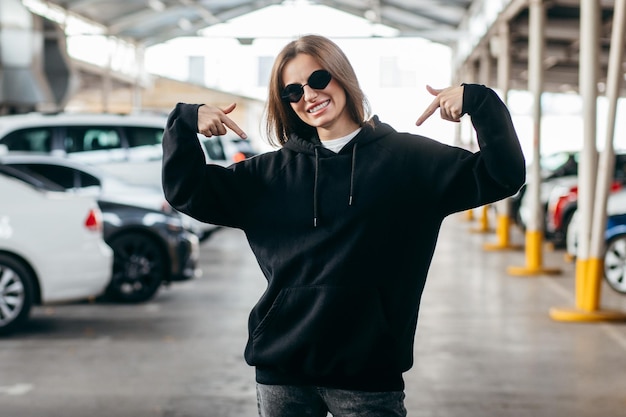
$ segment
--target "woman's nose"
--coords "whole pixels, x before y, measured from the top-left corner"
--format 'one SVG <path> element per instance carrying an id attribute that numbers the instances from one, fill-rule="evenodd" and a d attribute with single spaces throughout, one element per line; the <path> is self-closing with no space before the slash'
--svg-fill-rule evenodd
<path id="1" fill-rule="evenodd" d="M 316 98 L 318 94 L 316 90 L 307 85 L 306 84 L 303 88 L 304 94 L 304 98 L 306 101 L 310 101 Z"/>

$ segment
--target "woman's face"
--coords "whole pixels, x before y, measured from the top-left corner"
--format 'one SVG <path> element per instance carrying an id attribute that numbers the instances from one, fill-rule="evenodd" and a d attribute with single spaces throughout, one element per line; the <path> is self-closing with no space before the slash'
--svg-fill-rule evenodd
<path id="1" fill-rule="evenodd" d="M 353 121 L 346 110 L 346 95 L 344 89 L 333 78 L 325 88 L 317 90 L 307 85 L 309 78 L 314 71 L 324 69 L 312 56 L 300 53 L 287 63 L 283 69 L 282 76 L 285 85 L 294 84 L 304 85 L 304 94 L 298 102 L 289 104 L 302 121 L 311 126 L 315 127 L 321 140 L 334 139 L 345 136 L 358 128 L 358 124 Z"/>

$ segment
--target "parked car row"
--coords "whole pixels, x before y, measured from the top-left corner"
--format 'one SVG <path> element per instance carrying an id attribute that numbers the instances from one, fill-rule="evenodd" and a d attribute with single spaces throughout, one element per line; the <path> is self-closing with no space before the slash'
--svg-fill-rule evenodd
<path id="1" fill-rule="evenodd" d="M 134 164 L 152 162 L 152 166 L 159 168 L 162 156 L 162 138 L 167 119 L 164 114 L 135 114 L 131 115 L 60 113 L 54 114 L 31 113 L 27 114 L 0 116 L 0 144 L 10 151 L 19 151 L 34 152 L 70 157 L 86 163 L 121 168 L 123 172 L 115 171 L 125 176 L 130 182 L 153 184 L 160 181 L 160 176 L 149 170 L 133 170 Z M 203 143 L 207 161 L 218 164 L 227 165 L 257 153 L 249 140 L 243 140 L 233 134 L 208 138 L 198 133 L 198 138 Z"/>
<path id="2" fill-rule="evenodd" d="M 626 295 L 626 215 L 622 208 L 621 214 L 611 214 L 609 207 L 606 227 L 604 234 L 605 247 L 603 256 L 604 272 L 604 276 L 605 280 L 612 289 L 618 292 Z M 579 218 L 578 213 L 575 213 L 569 226 L 569 230 L 566 248 L 566 253 L 574 259 L 577 253 Z M 626 198 L 626 192 L 620 192 L 622 198 Z"/>
<path id="3" fill-rule="evenodd" d="M 0 205 L 0 334 L 15 330 L 26 320 L 32 305 L 103 296 L 119 302 L 141 302 L 151 299 L 163 285 L 190 279 L 198 275 L 199 242 L 209 237 L 217 226 L 200 222 L 176 211 L 165 201 L 160 180 L 162 149 L 161 143 L 166 120 L 165 115 L 59 114 L 50 115 L 35 113 L 0 117 L 0 193 L 5 196 Z M 227 165 L 256 154 L 250 142 L 229 136 L 205 137 L 198 134 L 207 162 Z"/>
<path id="4" fill-rule="evenodd" d="M 165 115 L 151 114 L 124 115 L 114 114 L 80 114 L 64 113 L 54 114 L 31 113 L 27 114 L 0 116 L 0 147 L 12 152 L 23 152 L 55 155 L 97 166 L 101 169 L 122 178 L 129 183 L 151 187 L 162 190 L 161 181 L 162 138 L 167 119 Z M 198 133 L 207 162 L 227 165 L 245 158 L 253 156 L 257 153 L 249 140 L 242 140 L 233 134 L 208 138 Z M 188 225 L 201 240 L 208 238 L 217 226 L 187 218 Z"/>
<path id="5" fill-rule="evenodd" d="M 121 301 L 145 301 L 156 293 L 161 284 L 192 278 L 196 273 L 196 263 L 199 249 L 197 236 L 186 229 L 181 214 L 172 209 L 159 192 L 151 188 L 127 184 L 113 176 L 93 167 L 53 156 L 32 154 L 12 154 L 0 156 L 0 164 L 17 169 L 28 175 L 45 178 L 67 192 L 90 196 L 96 199 L 102 212 L 104 239 L 114 250 L 113 276 L 106 292 L 111 298 Z"/>
<path id="6" fill-rule="evenodd" d="M 544 223 L 544 237 L 557 247 L 563 247 L 570 257 L 576 257 L 579 221 L 577 212 L 578 204 L 578 152 L 561 152 L 541 158 L 541 176 L 540 201 Z M 607 207 L 607 227 L 605 231 L 604 276 L 610 287 L 618 292 L 626 294 L 626 152 L 616 151 L 614 172 Z M 513 199 L 513 217 L 523 229 L 531 209 L 524 187 Z"/>
<path id="7" fill-rule="evenodd" d="M 558 218 L 564 214 L 571 216 L 571 211 L 564 211 L 563 207 L 566 201 L 570 203 L 575 202 L 577 198 L 579 151 L 563 151 L 542 157 L 540 161 L 541 166 L 540 203 L 544 224 L 544 231 L 547 238 L 559 245 L 564 244 L 568 218 Z M 530 200 L 526 194 L 527 184 L 512 198 L 513 217 L 519 226 L 525 228 L 532 209 Z M 613 189 L 618 189 L 626 183 L 626 151 L 617 151 L 615 156 Z M 530 173 L 526 176 L 530 181 Z"/>

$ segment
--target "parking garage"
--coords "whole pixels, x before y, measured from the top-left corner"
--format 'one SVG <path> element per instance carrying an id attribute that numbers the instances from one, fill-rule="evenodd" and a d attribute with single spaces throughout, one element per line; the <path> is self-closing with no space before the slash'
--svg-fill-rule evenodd
<path id="1" fill-rule="evenodd" d="M 329 2 L 169 1 L 115 3 L 95 1 L 2 2 L 0 16 L 21 17 L 26 24 L 19 28 L 33 39 L 28 59 L 9 60 L 17 54 L 4 54 L 0 69 L 4 85 L 1 106 L 3 114 L 74 111 L 166 114 L 178 97 L 223 105 L 235 100 L 242 105 L 236 121 L 253 132 L 263 111 L 262 82 L 249 94 L 205 85 L 192 77 L 208 62 L 192 56 L 184 80 L 146 73 L 144 65 L 149 49 L 276 6 L 296 15 L 298 6 L 323 7 L 367 20 L 371 34 L 336 34 L 339 41 L 375 42 L 382 36 L 400 41 L 414 38 L 447 48 L 449 83 L 474 82 L 494 87 L 506 101 L 522 91 L 528 99 L 525 155 L 528 161 L 541 160 L 544 141 L 557 139 L 544 138 L 545 97 L 553 93 L 579 102 L 578 212 L 580 216 L 577 247 L 571 257 L 546 237 L 540 194 L 540 164 L 529 165 L 525 194 L 532 209 L 525 225 L 516 224 L 510 199 L 451 216 L 444 224 L 425 291 L 415 346 L 416 365 L 405 375 L 408 416 L 621 416 L 626 400 L 619 387 L 625 366 L 626 334 L 623 324 L 626 313 L 626 298 L 605 279 L 606 228 L 615 137 L 622 86 L 624 1 L 478 1 L 446 2 Z M 263 290 L 263 278 L 240 233 L 224 227 L 199 244 L 199 278 L 167 287 L 146 304 L 126 305 L 97 301 L 38 307 L 24 330 L 2 341 L 4 348 L 0 376 L 0 405 L 14 416 L 59 415 L 255 415 L 254 374 L 242 359 L 247 315 Z M 107 58 L 104 66 L 76 59 L 67 52 L 65 27 L 70 18 L 82 19 L 99 28 L 116 50 L 125 52 L 133 70 L 129 73 Z M 451 144 L 477 150 L 470 124 L 464 120 L 448 132 Z M 263 42 L 263 36 L 247 32 L 232 40 L 242 46 Z M 16 34 L 11 22 L 0 25 L 6 43 Z M 606 103 L 601 114 L 597 103 Z"/>

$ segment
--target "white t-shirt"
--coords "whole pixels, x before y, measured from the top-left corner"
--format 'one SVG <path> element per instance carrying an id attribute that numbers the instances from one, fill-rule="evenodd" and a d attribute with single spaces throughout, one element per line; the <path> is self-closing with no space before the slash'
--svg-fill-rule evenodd
<path id="1" fill-rule="evenodd" d="M 337 153 L 353 138 L 360 132 L 361 128 L 360 128 L 351 133 L 346 136 L 340 138 L 329 140 L 325 140 L 321 141 L 322 145 L 326 148 L 336 153 Z"/>

